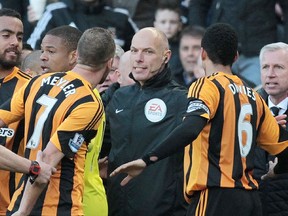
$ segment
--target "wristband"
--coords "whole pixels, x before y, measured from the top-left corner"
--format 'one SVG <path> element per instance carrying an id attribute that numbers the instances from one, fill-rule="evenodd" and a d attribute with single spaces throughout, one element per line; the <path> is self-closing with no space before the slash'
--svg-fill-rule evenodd
<path id="1" fill-rule="evenodd" d="M 149 158 L 152 157 L 148 154 L 144 155 L 141 159 L 146 163 L 146 166 L 148 166 L 155 163 L 157 161 L 153 161 Z"/>
<path id="2" fill-rule="evenodd" d="M 31 184 L 33 184 L 40 173 L 41 169 L 41 168 L 38 162 L 36 161 L 31 161 L 31 165 L 29 169 L 29 180 Z"/>

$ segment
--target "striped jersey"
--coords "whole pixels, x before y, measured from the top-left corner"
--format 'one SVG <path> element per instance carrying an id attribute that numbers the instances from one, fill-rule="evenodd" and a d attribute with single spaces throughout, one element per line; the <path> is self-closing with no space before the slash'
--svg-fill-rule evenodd
<path id="1" fill-rule="evenodd" d="M 1 80 L 0 85 L 0 105 L 9 99 L 11 99 L 12 95 L 24 85 L 27 81 L 31 79 L 31 77 L 16 67 L 14 67 L 11 73 Z M 0 171 L 0 215 L 5 215 L 6 211 L 11 199 L 17 185 L 22 174 L 1 170 Z M 1 145 L 5 145 L 5 147 L 11 150 L 15 153 L 23 156 L 23 148 L 24 126 L 24 121 L 18 121 L 8 125 L 8 127 L 14 131 L 14 136 L 10 137 L 0 137 Z"/>
<path id="2" fill-rule="evenodd" d="M 6 103 L 1 107 L 0 115 L 5 124 L 25 117 L 25 157 L 35 161 L 38 150 L 44 150 L 49 141 L 53 143 L 57 149 L 65 155 L 57 167 L 57 171 L 51 178 L 50 182 L 38 199 L 30 215 L 83 215 L 83 209 L 82 202 L 84 182 L 84 166 L 87 149 L 87 145 L 96 134 L 96 131 L 103 114 L 103 106 L 101 100 L 96 97 L 89 83 L 76 73 L 71 71 L 63 73 L 49 73 L 34 78 L 16 93 L 11 100 Z M 20 180 L 19 187 L 14 194 L 8 210 L 13 212 L 18 209 L 23 193 L 23 189 L 28 177 L 25 175 Z"/>
<path id="3" fill-rule="evenodd" d="M 280 134 L 279 130 L 279 126 L 271 114 L 263 99 L 252 89 L 248 87 L 236 76 L 220 72 L 207 77 L 202 78 L 191 85 L 188 96 L 190 101 L 185 115 L 199 115 L 207 119 L 208 122 L 199 135 L 191 144 L 186 146 L 185 151 L 184 165 L 185 177 L 184 179 L 186 200 L 189 201 L 193 192 L 213 187 L 230 188 L 236 188 L 252 190 L 258 187 L 256 180 L 252 176 L 252 171 L 254 167 L 254 154 L 256 143 L 267 151 L 273 154 L 277 154 L 287 147 L 287 142 L 278 143 Z"/>

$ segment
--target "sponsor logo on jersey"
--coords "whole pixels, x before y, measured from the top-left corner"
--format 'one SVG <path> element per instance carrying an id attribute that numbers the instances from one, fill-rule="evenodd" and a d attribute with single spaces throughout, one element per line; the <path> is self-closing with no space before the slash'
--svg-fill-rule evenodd
<path id="1" fill-rule="evenodd" d="M 195 101 L 190 101 L 187 109 L 187 113 L 188 113 L 198 110 L 202 109 L 203 110 L 209 115 L 210 115 L 210 113 L 209 109 L 202 101 L 198 100 L 193 100 Z"/>
<path id="2" fill-rule="evenodd" d="M 154 99 L 149 100 L 146 104 L 144 109 L 145 115 L 148 120 L 152 122 L 158 122 L 162 120 L 166 115 L 167 111 L 167 107 L 163 100 L 162 100 L 158 98 L 154 98 Z"/>
<path id="3" fill-rule="evenodd" d="M 74 138 L 69 140 L 69 144 L 68 144 L 72 152 L 76 153 L 79 149 L 83 143 L 85 139 L 84 138 L 82 134 L 80 134 L 76 133 L 74 137 Z"/>
<path id="4" fill-rule="evenodd" d="M 3 137 L 13 137 L 14 133 L 14 130 L 9 128 L 0 128 L 0 136 Z"/>

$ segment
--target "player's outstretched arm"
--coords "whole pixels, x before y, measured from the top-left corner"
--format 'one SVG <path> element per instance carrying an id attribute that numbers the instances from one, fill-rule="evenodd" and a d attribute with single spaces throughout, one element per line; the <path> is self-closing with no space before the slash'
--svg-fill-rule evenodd
<path id="1" fill-rule="evenodd" d="M 110 175 L 110 177 L 112 177 L 120 173 L 127 173 L 128 175 L 122 180 L 120 184 L 122 186 L 126 185 L 129 181 L 140 174 L 145 169 L 146 165 L 146 164 L 142 159 L 138 159 L 124 164 L 115 169 Z"/>

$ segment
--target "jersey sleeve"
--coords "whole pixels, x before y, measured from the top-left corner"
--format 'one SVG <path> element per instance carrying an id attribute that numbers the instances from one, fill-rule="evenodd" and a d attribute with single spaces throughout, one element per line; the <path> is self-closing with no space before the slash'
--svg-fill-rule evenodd
<path id="1" fill-rule="evenodd" d="M 26 87 L 29 82 L 28 82 L 22 86 L 18 91 L 13 94 L 13 97 L 0 106 L 0 117 L 4 122 L 7 126 L 8 125 L 11 123 L 21 120 L 24 116 L 25 103 L 24 100 L 24 94 Z"/>
<path id="2" fill-rule="evenodd" d="M 73 158 L 78 151 L 84 143 L 88 145 L 91 139 L 95 137 L 96 133 L 98 127 L 101 122 L 102 115 L 104 110 L 103 105 L 96 102 L 91 102 L 80 105 L 73 110 L 70 114 L 61 124 L 53 135 L 50 140 L 63 154 L 69 158 Z"/>
<path id="3" fill-rule="evenodd" d="M 212 119 L 215 114 L 216 113 L 219 102 L 220 96 L 219 92 L 216 86 L 209 80 L 205 77 L 199 79 L 190 86 L 188 96 L 189 103 L 187 108 L 186 115 L 198 115 L 208 120 Z"/>

